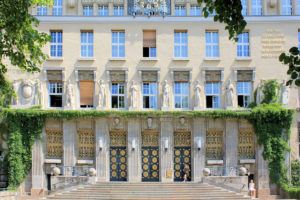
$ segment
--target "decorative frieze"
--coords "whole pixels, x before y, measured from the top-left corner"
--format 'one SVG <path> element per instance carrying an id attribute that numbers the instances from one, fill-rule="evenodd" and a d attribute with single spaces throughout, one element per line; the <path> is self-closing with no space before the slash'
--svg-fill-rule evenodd
<path id="1" fill-rule="evenodd" d="M 158 75 L 157 71 L 142 71 L 141 74 L 142 72 L 141 76 L 142 74 L 142 82 L 157 82 L 158 80 Z"/>
<path id="2" fill-rule="evenodd" d="M 252 81 L 253 73 L 253 71 L 251 70 L 238 70 L 237 73 L 237 81 L 250 81 L 248 82 Z"/>
<path id="3" fill-rule="evenodd" d="M 223 130 L 214 129 L 210 129 L 206 131 L 206 159 L 209 160 L 222 160 L 223 158 Z"/>
<path id="4" fill-rule="evenodd" d="M 124 71 L 110 71 L 109 76 L 110 74 L 110 81 L 113 82 L 126 82 L 126 72 Z"/>
<path id="5" fill-rule="evenodd" d="M 78 159 L 83 160 L 93 160 L 95 156 L 95 138 L 94 131 L 91 129 L 80 129 L 82 130 L 77 130 L 78 136 Z"/>
<path id="6" fill-rule="evenodd" d="M 208 82 L 217 82 L 221 81 L 221 70 L 208 70 L 206 71 L 205 72 L 205 81 Z"/>
<path id="7" fill-rule="evenodd" d="M 157 147 L 159 143 L 159 133 L 155 131 L 145 131 L 143 132 L 142 133 L 142 147 Z"/>
<path id="8" fill-rule="evenodd" d="M 239 130 L 238 141 L 238 155 L 239 159 L 254 159 L 255 157 L 254 139 L 254 133 L 253 129 L 241 129 Z"/>
<path id="9" fill-rule="evenodd" d="M 189 131 L 175 131 L 174 134 L 174 147 L 191 147 L 191 132 Z"/>
<path id="10" fill-rule="evenodd" d="M 47 80 L 52 81 L 62 81 L 63 79 L 62 75 L 62 71 L 60 70 L 47 70 Z"/>
<path id="11" fill-rule="evenodd" d="M 127 145 L 127 135 L 126 131 L 122 130 L 117 131 L 117 130 L 113 131 L 110 131 L 110 147 L 126 147 Z"/>
<path id="12" fill-rule="evenodd" d="M 63 133 L 62 129 L 47 129 L 46 132 L 46 142 L 47 140 L 46 149 L 46 158 L 51 159 L 61 159 L 63 156 Z"/>
<path id="13" fill-rule="evenodd" d="M 189 82 L 190 80 L 190 72 L 188 71 L 174 71 L 173 77 L 173 81 L 176 82 Z"/>

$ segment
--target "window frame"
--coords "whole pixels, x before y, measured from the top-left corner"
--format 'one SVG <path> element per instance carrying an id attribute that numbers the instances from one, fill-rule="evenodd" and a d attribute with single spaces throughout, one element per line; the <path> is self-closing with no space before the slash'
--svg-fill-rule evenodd
<path id="1" fill-rule="evenodd" d="M 94 36 L 93 31 L 86 31 L 82 30 L 81 33 L 80 50 L 80 57 L 85 58 L 93 58 L 94 56 Z M 83 40 L 83 34 L 86 34 L 86 40 L 84 43 Z M 92 42 L 89 42 L 90 36 L 92 36 Z M 88 47 L 92 47 L 90 53 L 90 48 Z M 85 49 L 83 52 L 83 48 Z M 86 52 L 85 54 L 83 53 Z M 91 52 L 91 56 L 90 54 Z"/>
<path id="2" fill-rule="evenodd" d="M 113 6 L 113 15 L 116 16 L 124 16 L 125 12 L 124 14 L 124 6 Z"/>
<path id="3" fill-rule="evenodd" d="M 148 82 L 144 81 L 146 82 L 142 82 L 142 95 L 143 109 L 151 110 L 152 109 L 154 110 L 158 108 L 158 86 L 157 82 Z M 149 97 L 149 108 L 144 107 L 145 103 L 144 101 L 144 97 Z M 155 87 L 156 90 L 154 94 L 151 94 L 150 92 L 151 88 L 151 84 L 155 84 L 156 86 L 155 85 L 156 89 Z M 148 84 L 149 85 L 148 92 L 149 90 L 148 94 L 145 94 L 144 91 L 144 84 Z M 151 97 L 154 97 L 155 101 L 155 105 L 156 105 L 155 107 L 151 107 Z"/>
<path id="4" fill-rule="evenodd" d="M 47 5 L 43 5 L 43 6 L 38 5 L 37 8 L 37 16 L 47 16 L 48 12 L 48 10 Z"/>
<path id="5" fill-rule="evenodd" d="M 62 57 L 63 55 L 63 31 L 59 30 L 51 30 L 50 33 L 51 37 L 50 46 L 50 57 Z M 54 42 L 52 42 L 52 34 L 55 34 L 55 37 L 56 41 Z M 61 55 L 58 55 L 59 51 L 59 47 L 61 47 Z M 61 36 L 61 42 L 57 42 L 59 41 L 60 34 Z M 53 47 L 55 47 L 55 50 L 53 51 L 52 48 Z M 55 52 L 54 56 L 52 53 L 53 52 Z"/>
<path id="6" fill-rule="evenodd" d="M 237 92 L 236 90 L 237 98 L 237 103 L 239 107 L 239 105 L 238 96 L 243 96 L 243 105 L 241 106 L 240 107 L 247 108 L 249 105 L 251 101 L 251 97 L 252 89 L 251 82 L 249 81 L 238 81 L 236 82 L 237 86 L 236 88 Z M 250 84 L 247 86 L 249 86 L 248 91 L 250 92 L 245 92 L 245 83 L 246 83 Z M 242 84 L 242 90 L 243 90 L 240 94 L 239 91 L 239 84 Z M 248 101 L 246 101 L 246 97 L 248 97 Z"/>
<path id="7" fill-rule="evenodd" d="M 52 15 L 55 16 L 61 16 L 63 11 L 63 0 L 54 0 L 54 4 L 52 10 Z"/>
<path id="8" fill-rule="evenodd" d="M 110 96 L 111 104 L 111 109 L 121 110 L 125 110 L 126 108 L 126 91 L 127 93 L 126 86 L 126 82 L 111 82 L 110 87 L 110 92 L 111 98 Z M 117 103 L 118 107 L 116 108 L 114 108 L 112 104 L 113 102 L 112 103 L 112 98 L 113 96 L 117 96 Z M 117 91 L 118 89 L 118 93 L 117 94 L 113 94 L 113 85 L 116 84 L 118 85 Z M 124 99 L 124 107 L 120 107 L 119 104 L 120 106 L 120 98 L 118 97 L 123 97 Z M 123 85 L 124 87 L 124 94 L 121 94 L 119 93 L 120 89 L 120 85 Z"/>
<path id="9" fill-rule="evenodd" d="M 208 81 L 210 82 L 205 82 L 205 98 L 206 102 L 207 96 L 212 96 L 212 107 L 210 108 L 207 107 L 207 101 L 205 106 L 206 108 L 207 109 L 219 109 L 220 107 L 220 90 L 221 84 L 218 80 L 218 82 L 212 81 Z M 207 84 L 212 84 L 211 90 L 212 92 L 211 94 L 207 93 Z M 218 93 L 214 93 L 214 84 L 217 84 L 218 86 Z M 217 100 L 215 103 L 214 99 L 217 98 Z"/>
<path id="10" fill-rule="evenodd" d="M 251 3 L 252 9 L 252 13 L 250 13 L 254 16 L 261 16 L 263 14 L 262 5 L 262 0 L 252 0 Z"/>
<path id="11" fill-rule="evenodd" d="M 201 11 L 202 13 L 201 6 L 197 5 L 192 5 L 190 8 L 190 15 L 193 16 L 201 16 Z"/>
<path id="12" fill-rule="evenodd" d="M 99 5 L 98 8 L 98 16 L 109 16 L 109 11 L 108 6 L 103 5 Z M 99 14 L 104 13 L 101 15 Z"/>
<path id="13" fill-rule="evenodd" d="M 174 34 L 174 58 L 187 58 L 188 56 L 188 36 L 187 31 L 175 31 Z M 179 43 L 176 42 L 176 34 L 179 34 Z M 179 49 L 179 56 L 176 55 L 176 47 L 180 48 Z M 184 47 L 186 48 L 186 52 L 183 51 Z M 182 42 L 185 40 L 187 42 Z M 187 38 L 184 38 L 185 37 Z"/>
<path id="14" fill-rule="evenodd" d="M 63 91 L 64 87 L 63 89 L 63 82 L 61 81 L 49 81 L 49 95 L 48 93 L 49 97 L 48 95 L 49 99 L 49 107 L 52 108 L 62 108 L 63 106 L 63 93 L 64 95 Z M 61 104 L 62 106 L 61 107 L 57 106 L 56 107 L 52 106 L 51 105 L 51 96 L 61 96 L 62 101 Z M 61 90 L 61 92 L 51 92 L 54 91 L 50 88 L 55 88 L 55 91 L 58 91 L 58 83 L 59 85 L 60 83 L 61 87 L 59 87 Z M 54 83 L 54 87 L 50 87 L 53 85 Z"/>
<path id="15" fill-rule="evenodd" d="M 83 16 L 93 16 L 94 12 L 93 14 L 93 6 L 91 5 L 84 5 L 83 8 Z"/>
<path id="16" fill-rule="evenodd" d="M 174 108 L 176 109 L 185 110 L 189 109 L 190 103 L 190 86 L 189 82 L 179 82 L 175 81 L 174 84 L 174 88 L 173 92 L 174 98 Z M 176 97 L 180 97 L 180 107 L 176 107 Z M 176 84 L 179 84 L 180 92 L 178 95 L 176 92 Z M 184 102 L 184 97 L 187 97 L 187 105 L 186 107 L 182 107 L 184 106 L 183 100 Z M 186 88 L 188 89 L 187 93 L 184 92 L 185 87 Z"/>
<path id="17" fill-rule="evenodd" d="M 174 15 L 177 16 L 186 16 L 186 6 L 184 5 L 175 5 L 175 11 Z"/>
<path id="18" fill-rule="evenodd" d="M 248 14 L 248 6 L 247 5 L 248 1 L 246 0 L 241 0 L 242 7 L 242 11 L 241 12 L 243 16 L 247 16 Z"/>
<path id="19" fill-rule="evenodd" d="M 243 58 L 247 57 L 246 58 L 250 57 L 250 44 L 249 31 L 244 31 L 242 34 L 238 35 L 237 48 L 237 57 L 239 58 Z M 245 51 L 245 47 L 249 47 L 247 48 L 248 50 L 248 54 L 247 51 Z M 241 51 L 239 51 L 239 47 L 241 47 Z M 246 43 L 245 40 L 245 39 L 247 39 Z M 241 52 L 241 55 L 238 53 Z M 244 36 L 247 35 L 247 37 Z"/>
<path id="20" fill-rule="evenodd" d="M 218 31 L 206 31 L 205 33 L 206 53 L 207 54 L 205 54 L 207 58 L 219 58 L 220 56 L 219 39 L 219 35 Z M 217 38 L 217 42 L 213 42 L 214 38 L 214 34 L 216 34 Z M 217 47 L 217 52 L 214 52 L 214 47 Z M 209 51 L 208 52 L 208 47 L 211 47 L 211 50 Z M 207 40 L 210 39 L 210 41 Z M 208 37 L 210 38 L 207 38 Z"/>
<path id="21" fill-rule="evenodd" d="M 144 46 L 144 43 L 143 46 L 143 58 L 155 58 L 157 57 L 157 53 L 156 40 L 156 30 L 149 30 L 155 32 L 155 47 Z M 149 56 L 147 57 L 144 56 L 145 52 L 144 54 L 144 49 L 147 48 L 148 48 L 149 54 Z M 144 34 L 145 31 L 150 31 L 148 30 L 143 30 L 143 36 Z M 143 37 L 143 44 L 144 42 L 144 35 Z"/>
<path id="22" fill-rule="evenodd" d="M 282 0 L 282 2 L 281 7 L 282 5 L 281 11 L 281 15 L 292 15 L 293 11 L 292 12 L 293 5 L 292 0 Z"/>
<path id="23" fill-rule="evenodd" d="M 112 49 L 111 47 L 112 53 L 113 54 L 111 54 L 113 58 L 125 58 L 125 31 L 112 31 Z M 120 38 L 121 33 L 124 34 L 124 43 L 121 43 L 120 40 L 121 36 Z M 113 34 L 116 33 L 117 33 L 117 41 L 118 42 L 114 43 L 114 36 Z M 114 46 L 118 48 L 116 48 L 117 50 L 117 56 L 114 55 L 114 50 L 113 52 Z M 120 50 L 122 46 L 124 49 L 124 55 L 120 55 L 121 50 L 120 52 Z"/>

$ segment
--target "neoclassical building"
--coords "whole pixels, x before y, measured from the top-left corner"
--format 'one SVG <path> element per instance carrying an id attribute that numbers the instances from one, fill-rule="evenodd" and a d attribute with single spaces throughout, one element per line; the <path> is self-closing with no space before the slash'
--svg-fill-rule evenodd
<path id="1" fill-rule="evenodd" d="M 30 12 L 40 20 L 38 30 L 51 34 L 51 42 L 43 48 L 49 57 L 41 67 L 41 73 L 26 74 L 15 67 L 9 67 L 7 75 L 18 95 L 13 101 L 13 108 L 28 108 L 35 105 L 40 105 L 47 110 L 66 110 L 173 111 L 184 111 L 226 109 L 242 112 L 248 109 L 248 105 L 255 100 L 259 103 L 263 95 L 259 90 L 254 97 L 254 92 L 264 80 L 275 79 L 282 83 L 288 79 L 286 67 L 278 61 L 278 54 L 300 44 L 300 2 L 295 0 L 242 0 L 247 27 L 236 43 L 230 40 L 224 24 L 213 22 L 213 12 L 209 18 L 204 18 L 201 5 L 194 0 L 157 0 L 152 1 L 138 0 L 55 0 L 54 7 L 32 7 Z M 43 143 L 38 142 L 34 143 L 32 174 L 27 189 L 33 192 L 50 189 L 54 167 L 59 167 L 61 176 L 76 176 L 83 167 L 95 168 L 97 181 L 123 181 L 134 182 L 153 181 L 166 182 L 183 181 L 183 164 L 188 164 L 191 170 L 190 181 L 203 181 L 203 168 L 210 168 L 212 176 L 235 176 L 237 167 L 245 167 L 249 176 L 255 180 L 259 195 L 270 192 L 267 163 L 261 157 L 262 147 L 258 146 L 253 129 L 248 122 L 240 120 L 218 120 L 169 115 L 157 116 L 141 118 L 123 118 L 113 114 L 109 118 L 66 120 L 47 120 L 43 133 Z M 299 109 L 299 89 L 294 86 L 283 88 L 280 92 L 280 102 L 292 109 Z M 298 122 L 300 115 L 298 110 L 293 125 L 290 143 L 292 150 L 287 157 L 287 161 L 299 159 L 299 145 Z"/>

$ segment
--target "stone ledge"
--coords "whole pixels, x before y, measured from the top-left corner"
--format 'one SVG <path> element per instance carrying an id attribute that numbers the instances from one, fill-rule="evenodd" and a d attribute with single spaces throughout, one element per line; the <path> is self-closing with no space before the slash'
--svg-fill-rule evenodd
<path id="1" fill-rule="evenodd" d="M 223 164 L 223 160 L 207 160 L 207 164 L 209 165 L 213 165 L 217 164 L 218 165 L 222 165 Z"/>
<path id="2" fill-rule="evenodd" d="M 80 164 L 93 164 L 94 162 L 94 160 L 77 160 L 77 163 Z"/>
<path id="3" fill-rule="evenodd" d="M 54 164 L 58 164 L 62 163 L 62 160 L 60 159 L 45 159 L 45 163 Z"/>
<path id="4" fill-rule="evenodd" d="M 256 160 L 254 159 L 241 159 L 238 161 L 242 164 L 254 164 Z"/>

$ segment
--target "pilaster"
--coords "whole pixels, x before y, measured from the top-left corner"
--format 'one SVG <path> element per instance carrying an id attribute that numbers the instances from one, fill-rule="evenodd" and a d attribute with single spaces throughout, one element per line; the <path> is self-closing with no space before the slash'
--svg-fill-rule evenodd
<path id="1" fill-rule="evenodd" d="M 96 16 L 98 15 L 98 5 L 95 1 L 93 4 L 93 15 Z"/>
<path id="2" fill-rule="evenodd" d="M 110 143 L 109 133 L 108 120 L 105 118 L 100 118 L 95 120 L 95 129 L 96 133 L 95 146 L 95 162 L 97 181 L 109 181 L 109 153 L 109 146 L 110 148 L 109 141 Z"/>
<path id="3" fill-rule="evenodd" d="M 225 165 L 226 169 L 225 170 L 225 175 L 229 175 L 231 166 L 232 167 L 236 167 L 238 163 L 238 120 L 228 119 L 226 121 L 226 128 L 223 145 L 225 149 L 224 154 L 224 158 L 223 158 Z"/>
<path id="4" fill-rule="evenodd" d="M 128 181 L 131 182 L 141 182 L 141 121 L 138 119 L 128 119 L 128 145 L 127 143 L 128 151 L 128 166 L 127 171 L 128 169 Z"/>
<path id="5" fill-rule="evenodd" d="M 43 196 L 46 186 L 44 167 L 43 168 L 44 160 L 43 145 L 41 141 L 39 139 L 34 142 L 32 150 L 32 170 L 31 168 L 32 174 L 32 185 L 31 192 L 32 196 Z M 43 135 L 45 135 L 45 128 L 43 128 Z"/>
<path id="6" fill-rule="evenodd" d="M 255 184 L 257 188 L 257 196 L 258 198 L 270 195 L 270 184 L 269 180 L 268 163 L 263 158 L 262 153 L 264 149 L 263 146 L 258 146 L 257 144 L 256 157 L 256 171 Z"/>
<path id="7" fill-rule="evenodd" d="M 203 118 L 195 118 L 193 121 L 193 137 L 192 142 L 193 140 L 192 149 L 193 154 L 192 163 L 192 181 L 197 182 L 201 181 L 203 174 L 202 172 L 205 166 L 205 162 L 206 146 L 205 147 L 206 141 L 206 134 L 205 119 Z M 198 148 L 199 147 L 198 143 L 200 141 L 201 146 L 202 147 Z"/>
<path id="8" fill-rule="evenodd" d="M 190 2 L 187 2 L 186 5 L 186 15 L 189 16 L 190 16 L 190 15 L 191 11 L 190 13 L 191 9 L 191 5 Z"/>
<path id="9" fill-rule="evenodd" d="M 161 129 L 160 134 L 161 132 L 160 151 L 160 178 L 161 182 L 173 182 L 173 177 L 174 173 L 173 168 L 173 138 L 174 132 L 173 128 L 172 117 L 166 116 L 162 116 L 161 121 Z M 172 173 L 167 173 L 167 171 Z M 166 176 L 169 175 L 171 176 Z"/>
<path id="10" fill-rule="evenodd" d="M 109 16 L 113 16 L 114 12 L 113 7 L 113 3 L 111 2 L 108 3 Z"/>
<path id="11" fill-rule="evenodd" d="M 64 169 L 66 170 L 63 172 L 65 176 L 71 176 L 72 174 L 72 166 L 75 166 L 76 162 L 76 146 L 75 146 L 77 142 L 76 139 L 76 135 L 77 131 L 76 126 L 76 122 L 75 120 L 69 121 L 71 120 L 64 120 L 63 125 L 63 146 L 64 150 L 63 157 L 63 164 L 64 166 L 68 166 L 69 167 Z"/>

